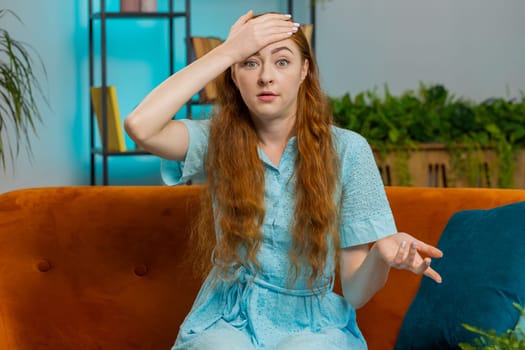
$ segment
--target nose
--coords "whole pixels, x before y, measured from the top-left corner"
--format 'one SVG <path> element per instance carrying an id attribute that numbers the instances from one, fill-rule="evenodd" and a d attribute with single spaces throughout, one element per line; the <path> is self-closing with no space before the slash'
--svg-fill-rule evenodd
<path id="1" fill-rule="evenodd" d="M 274 80 L 273 79 L 273 75 L 271 69 L 271 68 L 266 65 L 262 65 L 261 68 L 258 80 L 257 82 L 259 86 L 265 86 L 273 84 Z"/>

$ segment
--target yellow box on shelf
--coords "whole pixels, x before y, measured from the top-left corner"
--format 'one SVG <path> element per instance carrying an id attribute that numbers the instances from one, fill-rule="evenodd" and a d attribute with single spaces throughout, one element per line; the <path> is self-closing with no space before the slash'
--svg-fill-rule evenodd
<path id="1" fill-rule="evenodd" d="M 107 130 L 107 150 L 113 152 L 125 152 L 126 148 L 123 129 L 118 102 L 116 88 L 115 86 L 107 86 L 106 92 L 107 108 L 106 124 Z M 103 140 L 102 101 L 102 87 L 91 87 L 91 95 L 93 108 L 97 118 L 100 139 Z"/>

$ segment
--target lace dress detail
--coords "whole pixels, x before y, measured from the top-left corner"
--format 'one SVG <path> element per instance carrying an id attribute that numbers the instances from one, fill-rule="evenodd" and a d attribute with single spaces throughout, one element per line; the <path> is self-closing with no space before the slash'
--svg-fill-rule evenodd
<path id="1" fill-rule="evenodd" d="M 355 310 L 339 295 L 333 292 L 334 267 L 332 260 L 327 264 L 323 276 L 313 291 L 308 288 L 308 270 L 300 276 L 291 288 L 287 281 L 289 266 L 288 253 L 292 243 L 291 232 L 295 194 L 293 175 L 296 152 L 295 138 L 291 138 L 278 166 L 274 166 L 260 149 L 259 154 L 265 169 L 265 194 L 266 212 L 262 230 L 263 240 L 257 257 L 262 269 L 256 274 L 244 267 L 238 267 L 230 280 L 213 280 L 216 274 L 213 270 L 203 285 L 190 312 L 183 323 L 173 350 L 199 348 L 207 334 L 225 341 L 221 334 L 227 333 L 231 343 L 223 349 L 246 349 L 246 345 L 235 346 L 235 340 L 231 336 L 233 329 L 242 337 L 239 342 L 249 342 L 252 349 L 293 349 L 300 343 L 302 349 L 366 349 L 366 343 L 356 323 Z M 341 166 L 341 184 L 337 195 L 341 210 L 340 236 L 341 246 L 345 247 L 367 243 L 396 232 L 395 224 L 371 150 L 365 139 L 353 132 L 333 127 L 333 135 Z M 201 182 L 204 178 L 204 157 L 207 148 L 209 121 L 185 121 L 190 137 L 190 146 L 177 183 L 185 183 L 189 180 Z"/>

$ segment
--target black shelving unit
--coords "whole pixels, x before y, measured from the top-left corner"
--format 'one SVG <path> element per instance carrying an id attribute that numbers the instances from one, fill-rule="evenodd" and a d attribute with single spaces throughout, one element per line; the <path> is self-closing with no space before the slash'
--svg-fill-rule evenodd
<path id="1" fill-rule="evenodd" d="M 313 26 L 314 29 L 312 33 L 311 42 L 311 46 L 315 51 L 315 31 L 316 15 L 316 11 L 315 0 L 308 0 L 310 22 Z M 294 0 L 287 0 L 287 9 L 288 13 L 293 15 L 294 11 Z M 303 0 L 299 0 L 303 2 L 305 1 Z"/>
<path id="2" fill-rule="evenodd" d="M 100 26 L 100 85 L 102 88 L 102 114 L 101 112 L 102 126 L 101 145 L 99 148 L 95 143 L 95 137 L 96 127 L 93 107 L 90 102 L 90 181 L 91 185 L 97 185 L 97 176 L 96 167 L 97 161 L 96 157 L 101 157 L 102 175 L 101 183 L 104 185 L 109 185 L 108 164 L 108 158 L 112 156 L 143 155 L 150 154 L 142 150 L 133 150 L 122 152 L 114 152 L 108 150 L 107 110 L 108 106 L 107 91 L 108 84 L 107 77 L 108 64 L 107 63 L 107 22 L 115 20 L 127 20 L 156 19 L 168 21 L 169 41 L 169 75 L 175 73 L 175 64 L 174 23 L 176 19 L 181 19 L 185 20 L 185 33 L 181 34 L 186 38 L 186 62 L 189 62 L 190 58 L 189 39 L 191 34 L 190 0 L 184 0 L 184 11 L 175 11 L 174 0 L 169 0 L 168 10 L 164 12 L 110 12 L 106 10 L 106 0 L 88 0 L 89 27 L 89 82 L 90 86 L 94 86 L 95 82 L 95 48 L 94 27 L 97 22 Z M 94 2 L 99 3 L 99 11 L 94 11 Z"/>
<path id="3" fill-rule="evenodd" d="M 126 20 L 155 19 L 168 21 L 169 39 L 169 75 L 173 74 L 175 70 L 175 42 L 174 22 L 178 19 L 185 19 L 185 32 L 177 35 L 184 35 L 186 47 L 186 63 L 191 62 L 191 0 L 169 0 L 167 12 L 114 12 L 106 10 L 106 0 L 88 0 L 89 28 L 89 83 L 91 88 L 95 83 L 95 74 L 100 74 L 100 85 L 102 89 L 102 111 L 101 115 L 102 125 L 101 146 L 95 145 L 96 122 L 93 108 L 90 102 L 90 185 L 97 185 L 97 157 L 101 157 L 102 176 L 101 185 L 109 185 L 108 162 L 110 156 L 148 155 L 149 153 L 143 150 L 132 150 L 117 152 L 108 150 L 108 132 L 107 128 L 108 108 L 107 89 L 108 85 L 107 76 L 108 65 L 107 60 L 107 21 Z M 97 22 L 100 26 L 100 72 L 95 72 L 95 48 L 94 27 Z M 314 32 L 312 36 L 312 47 L 315 47 L 315 7 L 311 0 L 307 2 L 310 7 L 310 19 L 314 27 Z M 174 1 L 184 1 L 184 11 L 175 11 Z M 287 0 L 287 12 L 293 14 L 294 0 Z M 191 118 L 191 107 L 199 103 L 193 100 L 187 103 L 188 114 Z M 99 3 L 99 10 L 95 11 L 94 3 Z"/>

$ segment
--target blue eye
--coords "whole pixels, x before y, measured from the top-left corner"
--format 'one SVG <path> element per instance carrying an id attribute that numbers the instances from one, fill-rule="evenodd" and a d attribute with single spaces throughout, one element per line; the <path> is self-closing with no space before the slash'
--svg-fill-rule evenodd
<path id="1" fill-rule="evenodd" d="M 248 60 L 248 61 L 243 62 L 242 66 L 248 68 L 256 68 L 258 64 L 256 63 L 258 62 Z"/>
<path id="2" fill-rule="evenodd" d="M 289 63 L 290 62 L 286 59 L 281 59 L 276 62 L 276 64 L 277 66 L 282 67 L 286 67 Z"/>

